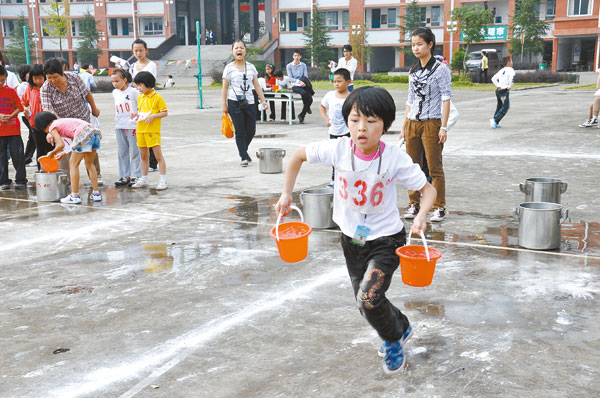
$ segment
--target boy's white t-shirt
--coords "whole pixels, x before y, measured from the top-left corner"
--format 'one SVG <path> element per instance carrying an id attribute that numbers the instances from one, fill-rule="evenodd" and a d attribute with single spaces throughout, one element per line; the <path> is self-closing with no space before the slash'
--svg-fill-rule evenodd
<path id="1" fill-rule="evenodd" d="M 130 118 L 131 113 L 137 113 L 137 99 L 139 94 L 138 90 L 130 86 L 124 90 L 114 89 L 112 93 L 115 103 L 115 129 L 136 129 L 137 125 L 137 121 Z"/>
<path id="2" fill-rule="evenodd" d="M 342 136 L 348 134 L 349 130 L 344 120 L 342 112 L 342 108 L 346 98 L 338 98 L 336 95 L 336 90 L 326 93 L 321 102 L 321 105 L 327 109 L 327 114 L 331 125 L 329 127 L 329 134 L 335 136 Z"/>
<path id="3" fill-rule="evenodd" d="M 385 145 L 382 140 L 381 145 L 382 154 L 380 174 L 385 174 L 383 193 L 383 211 L 380 213 L 365 215 L 345 205 L 342 197 L 344 188 L 338 177 L 338 172 L 352 170 L 352 140 L 346 136 L 339 139 L 317 142 L 307 145 L 306 149 L 307 161 L 311 163 L 321 163 L 327 166 L 335 167 L 336 177 L 334 187 L 334 202 L 333 219 L 345 235 L 353 237 L 358 226 L 363 225 L 369 228 L 370 232 L 366 240 L 370 241 L 380 237 L 393 235 L 403 230 L 404 226 L 397 205 L 396 180 L 400 181 L 408 190 L 419 190 L 425 186 L 427 180 L 420 168 L 403 149 L 395 145 Z M 366 170 L 376 175 L 380 159 L 378 155 L 374 160 L 365 161 L 354 155 L 354 168 L 359 171 Z"/>
<path id="4" fill-rule="evenodd" d="M 237 100 L 236 95 L 243 95 L 245 92 L 246 99 L 249 104 L 254 104 L 254 100 L 253 91 L 254 87 L 253 83 L 253 79 L 259 75 L 254 65 L 248 62 L 245 63 L 245 68 L 240 70 L 235 66 L 234 62 L 228 63 L 224 69 L 222 77 L 228 81 L 229 85 L 227 95 L 227 99 L 235 101 Z M 245 73 L 246 79 L 244 82 L 243 77 Z"/>

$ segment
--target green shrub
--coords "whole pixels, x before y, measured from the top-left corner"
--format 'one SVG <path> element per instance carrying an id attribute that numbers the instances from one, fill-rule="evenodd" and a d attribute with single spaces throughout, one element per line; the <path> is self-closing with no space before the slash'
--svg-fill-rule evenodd
<path id="1" fill-rule="evenodd" d="M 407 77 L 409 76 L 390 76 L 386 73 L 377 73 L 379 74 L 375 74 L 371 77 L 371 81 L 378 83 L 408 83 L 409 78 Z"/>

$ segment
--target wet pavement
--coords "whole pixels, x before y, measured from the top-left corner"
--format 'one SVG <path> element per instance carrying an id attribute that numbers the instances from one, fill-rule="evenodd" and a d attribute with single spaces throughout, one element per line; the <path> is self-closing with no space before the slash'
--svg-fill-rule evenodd
<path id="1" fill-rule="evenodd" d="M 283 174 L 259 174 L 258 158 L 246 170 L 239 167 L 234 142 L 220 136 L 220 109 L 196 110 L 193 90 L 163 91 L 171 114 L 164 122 L 164 151 L 168 168 L 169 190 L 117 188 L 107 184 L 118 179 L 110 95 L 97 95 L 104 135 L 100 157 L 105 182 L 102 203 L 87 202 L 88 188 L 81 188 L 86 200 L 80 207 L 36 201 L 35 190 L 0 192 L 0 292 L 1 397 L 298 397 L 302 396 L 363 397 L 597 396 L 600 392 L 600 333 L 597 329 L 600 289 L 600 187 L 595 178 L 600 170 L 600 130 L 575 128 L 585 118 L 593 91 L 565 91 L 557 87 L 511 93 L 511 108 L 500 130 L 491 130 L 487 121 L 496 105 L 492 93 L 459 91 L 454 96 L 461 117 L 444 150 L 449 216 L 443 223 L 429 226 L 426 236 L 441 253 L 432 285 L 421 289 L 404 285 L 398 271 L 388 296 L 410 318 L 415 336 L 407 343 L 408 363 L 406 373 L 385 377 L 376 351 L 381 341 L 356 310 L 339 243 L 339 230 L 316 230 L 311 234 L 308 259 L 295 265 L 282 262 L 269 232 L 275 220 L 272 208 L 283 181 Z M 518 224 L 511 212 L 524 198 L 518 187 L 528 177 L 558 177 L 570 184 L 561 201 L 569 210 L 569 219 L 562 225 L 561 250 L 542 252 L 518 248 Z M 250 154 L 262 147 L 284 147 L 290 155 L 296 147 L 328 136 L 314 108 L 305 125 L 260 124 Z M 306 165 L 295 186 L 299 190 L 326 185 L 330 174 L 326 166 Z M 219 105 L 218 92 L 205 89 L 205 103 Z M 400 110 L 407 94 L 393 93 Z M 406 207 L 407 194 L 399 191 L 399 207 Z M 393 144 L 398 135 L 389 134 L 383 138 Z M 158 183 L 158 174 L 150 173 L 151 183 Z"/>

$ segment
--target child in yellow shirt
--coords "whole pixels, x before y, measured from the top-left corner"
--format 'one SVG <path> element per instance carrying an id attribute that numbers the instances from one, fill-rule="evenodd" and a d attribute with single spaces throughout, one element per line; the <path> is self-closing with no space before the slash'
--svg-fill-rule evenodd
<path id="1" fill-rule="evenodd" d="M 136 181 L 132 188 L 143 188 L 148 186 L 149 156 L 149 148 L 152 148 L 159 165 L 160 181 L 156 188 L 158 190 L 162 190 L 167 189 L 166 172 L 166 165 L 161 148 L 161 138 L 160 134 L 161 126 L 161 119 L 168 115 L 167 106 L 161 95 L 156 92 L 154 88 L 156 83 L 155 77 L 149 72 L 142 71 L 135 75 L 133 82 L 142 95 L 138 95 L 137 136 L 137 144 L 140 149 L 142 164 L 142 177 Z"/>

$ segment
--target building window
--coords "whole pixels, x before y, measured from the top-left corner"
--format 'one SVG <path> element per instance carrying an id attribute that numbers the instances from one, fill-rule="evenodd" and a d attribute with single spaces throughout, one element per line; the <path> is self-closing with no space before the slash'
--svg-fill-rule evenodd
<path id="1" fill-rule="evenodd" d="M 109 18 L 109 34 L 112 36 L 128 36 L 133 29 L 133 22 L 131 18 Z"/>
<path id="2" fill-rule="evenodd" d="M 15 25 L 14 20 L 6 19 L 2 21 L 2 28 L 3 36 L 7 37 L 13 35 L 15 29 Z"/>
<path id="3" fill-rule="evenodd" d="M 546 9 L 546 19 L 554 19 L 555 16 L 556 2 L 555 0 L 547 0 Z"/>
<path id="4" fill-rule="evenodd" d="M 348 10 L 344 10 L 343 12 L 342 10 L 342 29 L 348 29 L 350 28 L 349 19 L 349 12 Z"/>
<path id="5" fill-rule="evenodd" d="M 291 12 L 288 14 L 289 30 L 290 31 L 297 31 L 298 24 L 297 17 L 297 13 L 295 12 Z"/>
<path id="6" fill-rule="evenodd" d="M 569 0 L 569 16 L 574 16 L 591 15 L 591 8 L 592 2 L 589 0 Z"/>
<path id="7" fill-rule="evenodd" d="M 143 31 L 142 34 L 145 35 L 163 35 L 163 19 L 159 17 L 157 18 L 141 18 L 141 23 Z"/>
<path id="8" fill-rule="evenodd" d="M 42 35 L 42 36 L 47 37 L 51 36 L 50 35 L 46 30 L 45 28 L 49 27 L 48 26 L 48 20 L 46 19 L 41 19 Z"/>
<path id="9" fill-rule="evenodd" d="M 279 29 L 282 33 L 283 32 L 287 31 L 286 18 L 286 13 L 281 12 L 279 15 Z"/>
<path id="10" fill-rule="evenodd" d="M 309 12 L 304 12 L 303 17 L 303 27 L 306 28 L 310 25 L 311 21 L 311 13 Z"/>
<path id="11" fill-rule="evenodd" d="M 375 8 L 371 10 L 371 28 L 376 29 L 380 28 L 381 26 L 381 9 Z"/>
<path id="12" fill-rule="evenodd" d="M 329 11 L 325 12 L 322 12 L 321 15 L 325 26 L 329 29 L 338 29 L 338 12 L 336 11 Z"/>
<path id="13" fill-rule="evenodd" d="M 389 28 L 392 28 L 397 26 L 396 23 L 397 16 L 396 15 L 396 9 L 394 8 L 390 8 L 388 9 L 387 20 L 387 24 Z"/>
<path id="14" fill-rule="evenodd" d="M 441 22 L 441 7 L 439 6 L 432 6 L 431 11 L 431 26 L 440 26 Z"/>

